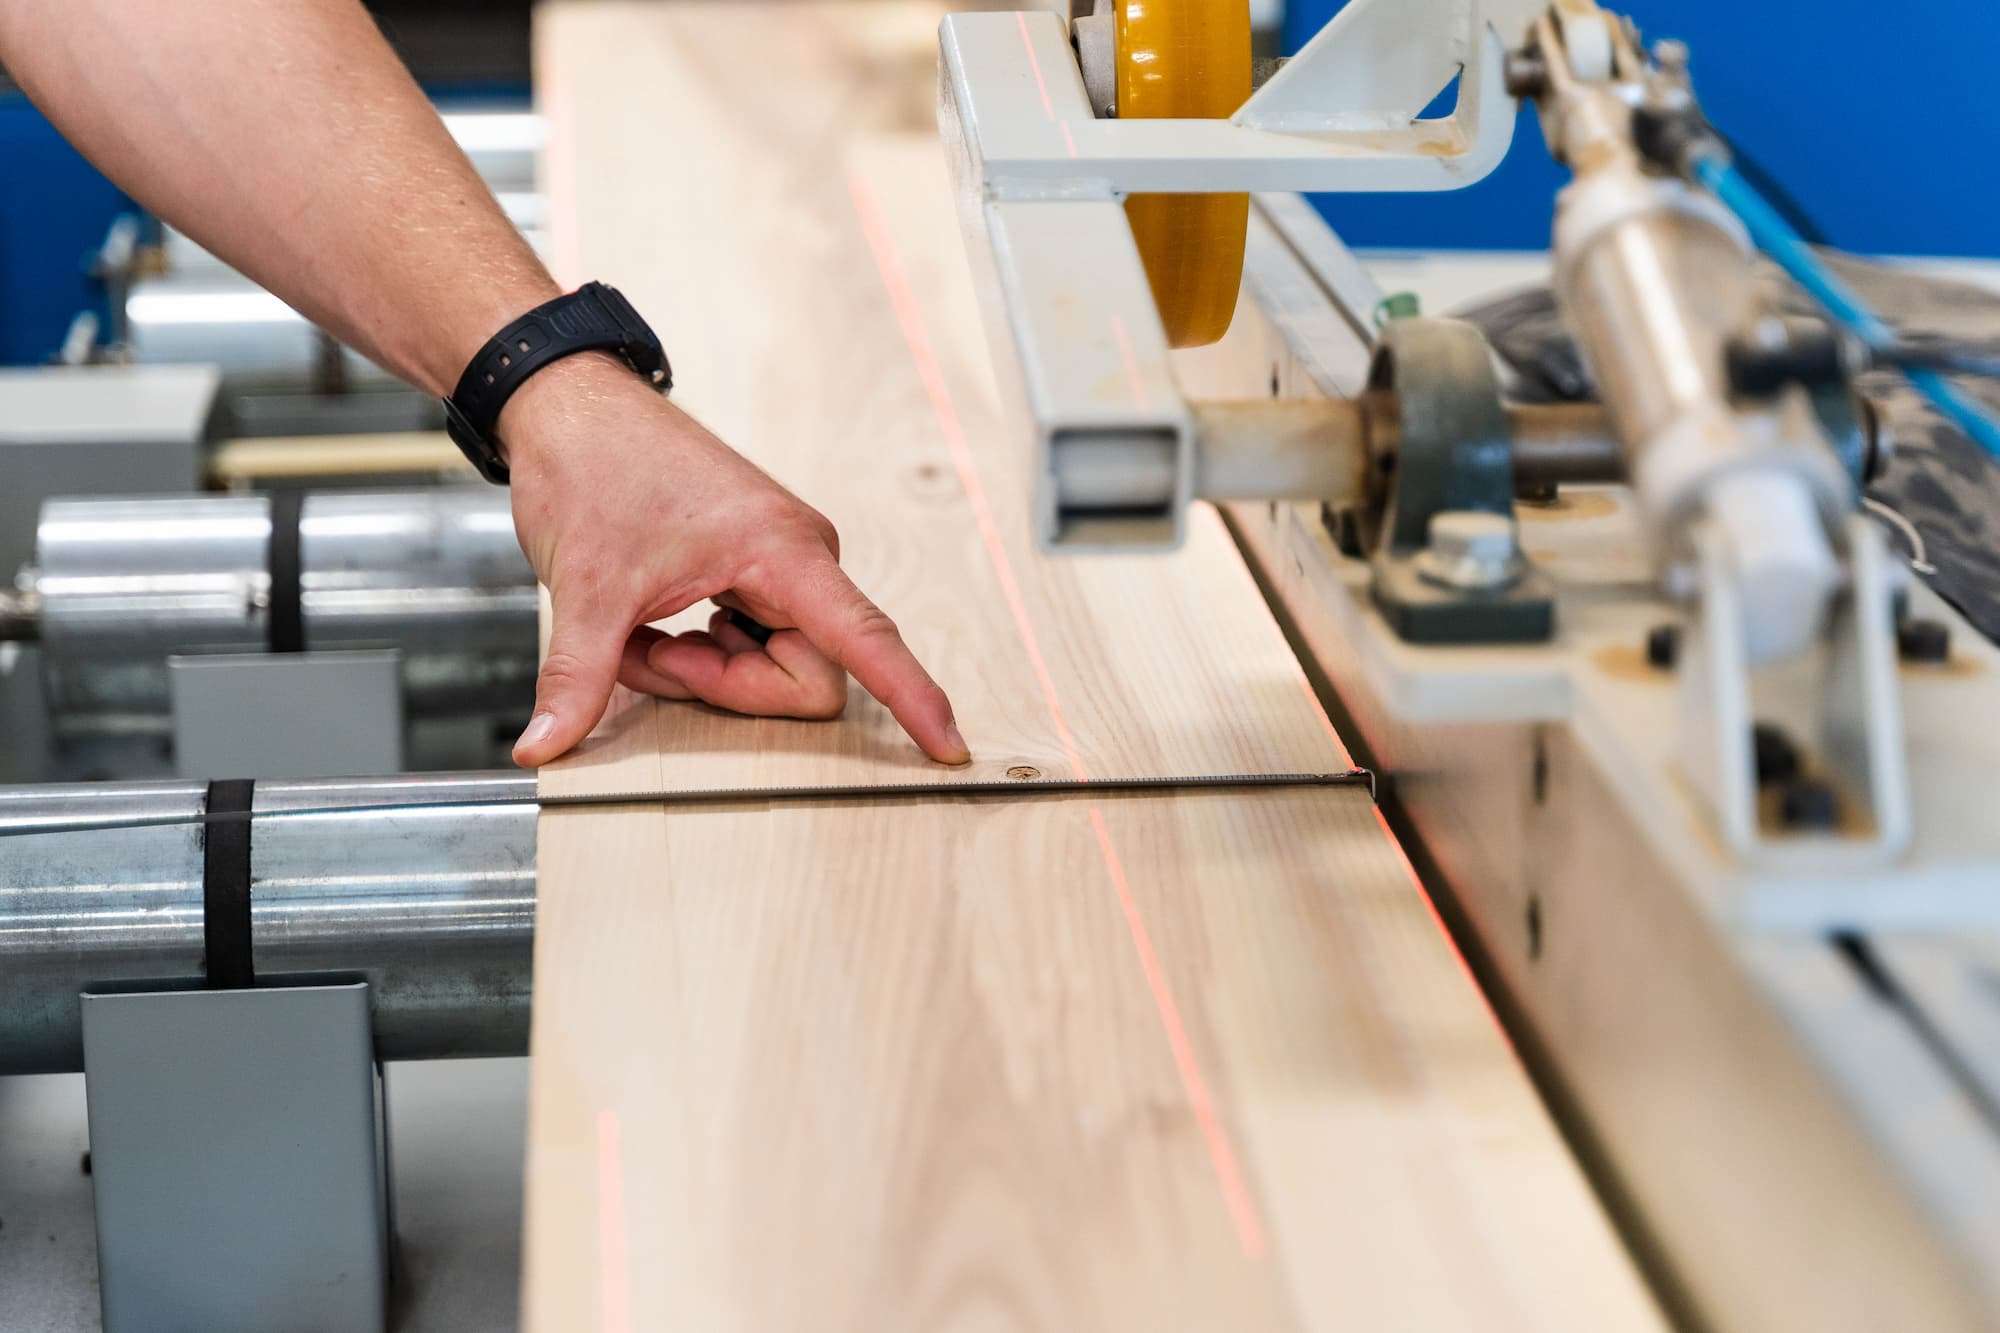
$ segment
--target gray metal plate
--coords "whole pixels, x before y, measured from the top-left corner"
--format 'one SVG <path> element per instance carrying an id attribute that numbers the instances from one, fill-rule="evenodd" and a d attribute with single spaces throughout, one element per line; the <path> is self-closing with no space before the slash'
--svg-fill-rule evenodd
<path id="1" fill-rule="evenodd" d="M 176 766 L 181 775 L 193 778 L 294 778 L 390 774 L 403 770 L 403 724 L 399 653 L 391 650 L 286 654 L 228 654 L 172 656 L 167 660 L 174 719 Z"/>
<path id="2" fill-rule="evenodd" d="M 303 1327 L 335 1333 L 383 1328 L 387 1293 L 387 1232 L 366 984 L 357 981 L 237 991 L 165 990 L 83 995 L 83 1030 L 104 1327 L 114 1333 L 191 1330 L 227 1333 Z"/>

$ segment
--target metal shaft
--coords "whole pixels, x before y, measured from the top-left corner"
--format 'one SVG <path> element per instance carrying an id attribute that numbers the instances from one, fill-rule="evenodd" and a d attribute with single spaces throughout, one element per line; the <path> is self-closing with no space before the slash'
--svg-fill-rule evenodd
<path id="1" fill-rule="evenodd" d="M 1209 500 L 1316 498 L 1339 507 L 1372 501 L 1397 452 L 1399 436 L 1394 397 L 1371 394 L 1356 398 L 1196 403 L 1200 463 L 1194 491 Z M 1605 410 L 1596 404 L 1509 405 L 1506 409 L 1516 482 L 1524 484 L 1624 481 L 1625 461 Z M 1166 479 L 1133 471 L 1133 487 L 1165 485 Z"/>
<path id="2" fill-rule="evenodd" d="M 253 963 L 259 974 L 326 971 L 360 972 L 372 983 L 377 1054 L 386 1060 L 522 1053 L 527 1045 L 535 900 L 535 806 L 480 804 L 481 800 L 532 793 L 532 775 L 504 773 L 258 783 L 255 812 L 413 800 L 467 803 L 419 810 L 364 810 L 255 821 L 251 842 Z M 202 826 L 192 825 L 0 837 L 0 1074 L 73 1071 L 82 1068 L 79 990 L 100 983 L 202 976 L 204 915 Z M 203 783 L 173 782 L 0 788 L 0 831 L 42 823 L 199 813 L 206 794 Z"/>
<path id="3" fill-rule="evenodd" d="M 40 638 L 41 604 L 39 593 L 33 589 L 0 587 L 0 642 L 32 642 Z"/>
<path id="4" fill-rule="evenodd" d="M 272 501 L 266 496 L 192 496 L 107 500 L 59 500 L 45 504 L 38 529 L 34 588 L 52 713 L 60 735 L 165 734 L 170 726 L 166 658 L 180 652 L 263 652 L 269 644 L 273 537 Z M 511 713 L 526 704 L 536 668 L 536 583 L 515 538 L 506 494 L 483 486 L 379 492 L 328 492 L 306 496 L 298 516 L 298 597 L 307 649 L 400 648 L 406 706 L 412 717 Z"/>

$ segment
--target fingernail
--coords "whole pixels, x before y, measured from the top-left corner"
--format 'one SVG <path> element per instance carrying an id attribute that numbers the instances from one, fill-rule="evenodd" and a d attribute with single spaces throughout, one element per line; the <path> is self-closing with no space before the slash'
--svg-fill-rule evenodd
<path id="1" fill-rule="evenodd" d="M 532 718 L 516 744 L 516 749 L 539 744 L 549 738 L 555 729 L 556 717 L 550 712 L 538 712 Z"/>
<path id="2" fill-rule="evenodd" d="M 945 733 L 946 740 L 957 752 L 969 758 L 970 754 L 969 746 L 956 724 L 956 722 L 948 723 Z"/>

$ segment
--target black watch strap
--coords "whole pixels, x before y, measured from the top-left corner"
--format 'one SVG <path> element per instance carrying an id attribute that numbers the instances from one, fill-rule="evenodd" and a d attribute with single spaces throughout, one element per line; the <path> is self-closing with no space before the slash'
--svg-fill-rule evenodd
<path id="1" fill-rule="evenodd" d="M 494 335 L 472 359 L 444 404 L 450 436 L 487 480 L 506 485 L 510 473 L 499 452 L 494 426 L 509 398 L 530 376 L 556 360 L 585 350 L 617 351 L 633 370 L 664 393 L 671 387 L 671 370 L 660 342 L 622 294 L 606 284 L 592 282 L 532 309 Z"/>

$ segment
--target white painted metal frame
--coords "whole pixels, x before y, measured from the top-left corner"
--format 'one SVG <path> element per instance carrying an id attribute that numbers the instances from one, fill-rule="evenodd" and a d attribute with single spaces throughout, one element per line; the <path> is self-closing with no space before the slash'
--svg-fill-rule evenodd
<path id="1" fill-rule="evenodd" d="M 1442 190 L 1474 183 L 1499 163 L 1512 139 L 1515 106 L 1502 87 L 1503 32 L 1525 32 L 1535 0 L 1355 0 L 1229 120 L 1100 120 L 1093 114 L 1062 17 L 1049 11 L 953 13 L 940 26 L 940 128 L 952 152 L 994 360 L 1036 438 L 1033 498 L 1037 540 L 1046 547 L 1079 550 L 1178 546 L 1197 468 L 1191 415 L 1173 379 L 1166 338 L 1121 203 L 1128 192 Z M 1058 479 L 1058 454 L 1167 460 L 1176 474 L 1170 504 L 1158 510 L 1094 510 L 1066 495 Z M 1455 75 L 1460 79 L 1458 106 L 1448 118 L 1416 119 Z"/>
<path id="2" fill-rule="evenodd" d="M 1053 13 L 954 13 L 940 27 L 946 114 L 958 119 L 990 196 L 1011 197 L 1087 182 L 1116 192 L 1353 191 L 1445 190 L 1472 184 L 1498 165 L 1511 141 L 1516 105 L 1502 85 L 1503 38 L 1524 36 L 1537 5 L 1521 0 L 1354 0 L 1228 120 L 1209 119 L 1098 120 L 1084 95 L 1065 23 Z M 1456 75 L 1461 80 L 1457 108 L 1447 118 L 1416 118 Z"/>

